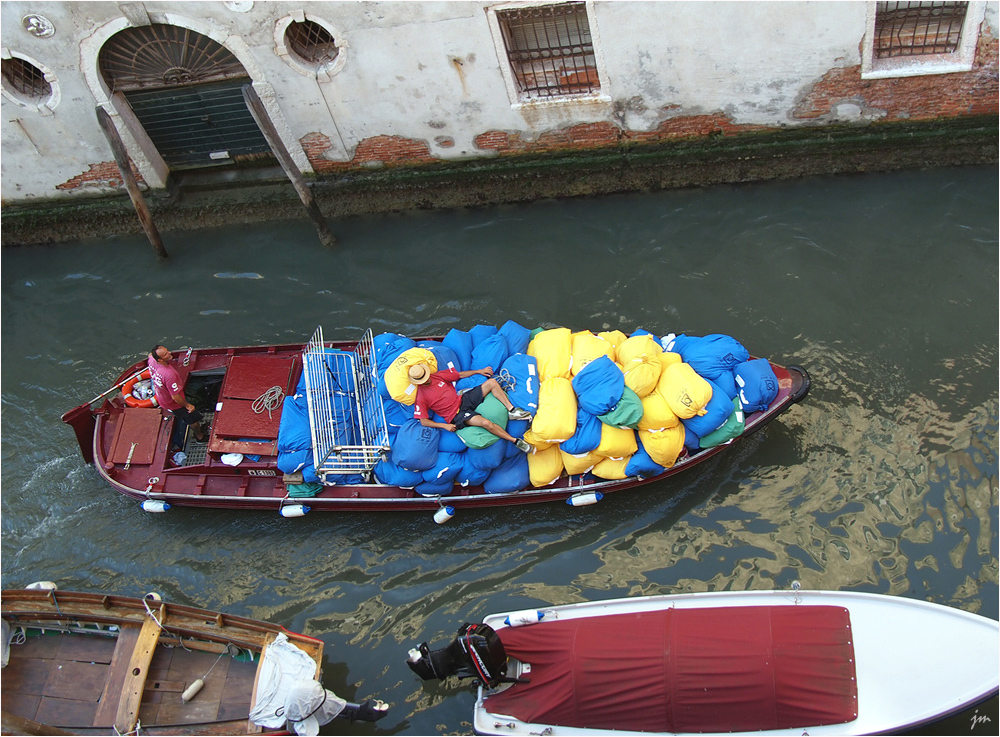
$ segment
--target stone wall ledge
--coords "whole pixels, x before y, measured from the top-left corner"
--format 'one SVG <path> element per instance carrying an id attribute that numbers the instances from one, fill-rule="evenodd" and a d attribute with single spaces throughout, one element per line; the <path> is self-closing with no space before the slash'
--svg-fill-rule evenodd
<path id="1" fill-rule="evenodd" d="M 847 126 L 812 126 L 723 134 L 653 143 L 621 143 L 605 147 L 534 153 L 502 153 L 491 158 L 389 166 L 314 177 L 310 184 L 317 202 L 336 235 L 336 220 L 354 215 L 509 204 L 534 200 L 758 182 L 821 175 L 866 173 L 938 167 L 997 164 L 1000 117 L 992 114 L 930 121 L 873 123 Z M 241 223 L 309 219 L 292 186 L 278 168 L 232 172 L 207 172 L 177 176 L 170 189 L 148 191 L 145 197 L 169 253 L 169 233 Z M 2 206 L 2 245 L 6 248 L 143 233 L 138 219 L 124 190 L 121 194 L 57 199 Z"/>

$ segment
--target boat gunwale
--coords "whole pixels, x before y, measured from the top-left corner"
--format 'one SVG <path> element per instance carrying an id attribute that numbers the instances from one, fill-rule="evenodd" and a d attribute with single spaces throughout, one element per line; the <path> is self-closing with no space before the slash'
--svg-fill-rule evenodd
<path id="1" fill-rule="evenodd" d="M 25 620 L 39 623 L 65 621 L 90 622 L 107 625 L 140 624 L 149 616 L 143 599 L 85 592 L 54 590 L 5 589 L 0 594 L 0 615 L 17 619 L 10 624 L 31 627 Z M 286 629 L 284 626 L 254 619 L 171 602 L 157 601 L 151 603 L 150 607 L 166 634 L 182 633 L 190 637 L 241 644 L 244 648 L 260 652 L 270 639 L 282 632 L 320 665 L 324 644 L 322 640 Z"/>

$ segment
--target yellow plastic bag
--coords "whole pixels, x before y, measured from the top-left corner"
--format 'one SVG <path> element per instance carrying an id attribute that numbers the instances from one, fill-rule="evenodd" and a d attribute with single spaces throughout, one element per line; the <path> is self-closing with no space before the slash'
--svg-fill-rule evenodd
<path id="1" fill-rule="evenodd" d="M 569 454 L 564 451 L 560 450 L 561 457 L 565 471 L 569 475 L 577 475 L 585 473 L 591 470 L 603 458 L 592 451 L 586 454 L 578 455 Z"/>
<path id="2" fill-rule="evenodd" d="M 531 425 L 531 432 L 541 440 L 556 442 L 570 438 L 576 432 L 577 400 L 570 379 L 561 377 L 550 377 L 541 381 L 539 387 L 538 409 Z"/>
<path id="3" fill-rule="evenodd" d="M 615 349 L 615 353 L 610 356 L 610 357 L 617 362 L 617 349 L 627 338 L 624 333 L 619 330 L 614 330 L 612 331 L 606 331 L 598 333 L 598 337 L 603 339 L 612 344 Z"/>
<path id="4" fill-rule="evenodd" d="M 712 396 L 712 388 L 708 381 L 698 375 L 690 364 L 681 362 L 672 364 L 666 368 L 661 377 L 656 389 L 665 399 L 674 413 L 683 420 L 707 413 L 705 408 Z"/>
<path id="5" fill-rule="evenodd" d="M 574 376 L 585 366 L 595 359 L 605 355 L 614 360 L 615 346 L 606 340 L 595 335 L 589 331 L 582 331 L 572 335 L 572 359 L 571 372 Z"/>
<path id="6" fill-rule="evenodd" d="M 630 336 L 617 347 L 617 362 L 623 366 L 633 361 L 640 360 L 644 362 L 654 359 L 659 360 L 659 355 L 664 352 L 658 342 L 649 334 Z"/>
<path id="7" fill-rule="evenodd" d="M 385 373 L 386 386 L 392 398 L 406 405 L 414 405 L 417 387 L 409 381 L 408 369 L 415 365 L 422 364 L 427 365 L 432 373 L 437 371 L 437 361 L 434 355 L 428 348 L 414 347 L 403 352 L 390 364 Z"/>
<path id="8" fill-rule="evenodd" d="M 643 415 L 638 424 L 638 430 L 659 430 L 677 426 L 680 420 L 663 397 L 658 391 L 654 391 L 642 398 Z"/>
<path id="9" fill-rule="evenodd" d="M 636 359 L 621 366 L 625 376 L 625 385 L 634 391 L 639 398 L 644 398 L 656 389 L 661 373 L 661 365 L 658 358 L 654 357 L 650 359 Z"/>
<path id="10" fill-rule="evenodd" d="M 544 450 L 552 446 L 557 444 L 539 437 L 530 428 L 525 431 L 523 438 L 526 442 L 533 446 L 536 451 Z"/>
<path id="11" fill-rule="evenodd" d="M 659 344 L 649 335 L 636 335 L 625 340 L 617 349 L 618 362 L 624 372 L 626 385 L 630 388 L 641 398 L 646 396 L 655 389 L 662 371 L 661 357 L 663 352 Z"/>
<path id="12" fill-rule="evenodd" d="M 682 357 L 677 353 L 665 351 L 659 355 L 659 357 L 661 364 L 661 376 L 663 371 L 665 371 L 667 367 L 675 363 L 682 363 Z"/>
<path id="13" fill-rule="evenodd" d="M 596 464 L 592 470 L 593 474 L 598 477 L 610 480 L 619 480 L 627 478 L 626 467 L 631 459 L 631 455 L 623 459 L 605 458 Z"/>
<path id="14" fill-rule="evenodd" d="M 666 468 L 673 466 L 684 447 L 685 432 L 683 424 L 678 424 L 677 426 L 658 431 L 648 431 L 642 430 L 637 432 L 639 441 L 654 462 Z"/>
<path id="15" fill-rule="evenodd" d="M 614 458 L 621 458 L 632 455 L 638 448 L 635 432 L 629 428 L 621 428 L 602 423 L 602 431 L 601 442 L 594 452 L 603 457 Z"/>
<path id="16" fill-rule="evenodd" d="M 564 470 L 562 454 L 557 445 L 554 444 L 543 450 L 538 450 L 528 454 L 529 479 L 532 486 L 539 487 L 550 485 L 558 479 Z"/>
<path id="17" fill-rule="evenodd" d="M 572 364 L 572 337 L 569 328 L 553 328 L 538 333 L 530 342 L 528 348 L 528 355 L 536 358 L 539 377 L 543 381 L 547 378 L 560 377 L 569 378 Z"/>

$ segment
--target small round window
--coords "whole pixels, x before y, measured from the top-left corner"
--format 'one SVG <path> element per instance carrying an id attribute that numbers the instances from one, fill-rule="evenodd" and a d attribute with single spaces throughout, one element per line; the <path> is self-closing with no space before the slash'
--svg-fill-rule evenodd
<path id="1" fill-rule="evenodd" d="M 340 51 L 332 34 L 320 24 L 310 20 L 290 22 L 285 33 L 285 45 L 302 61 L 318 68 L 328 65 L 336 59 Z"/>
<path id="2" fill-rule="evenodd" d="M 22 101 L 37 103 L 48 99 L 52 94 L 52 88 L 41 69 L 27 61 L 17 57 L 1 59 L 3 84 L 9 92 Z"/>

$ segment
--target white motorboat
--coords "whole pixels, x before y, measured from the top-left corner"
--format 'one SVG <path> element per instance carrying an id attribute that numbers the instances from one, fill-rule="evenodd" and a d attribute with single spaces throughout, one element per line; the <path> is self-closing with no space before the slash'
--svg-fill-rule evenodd
<path id="1" fill-rule="evenodd" d="M 735 733 L 744 734 L 872 734 L 911 729 L 965 709 L 997 693 L 1000 670 L 1000 625 L 992 619 L 943 605 L 896 596 L 856 592 L 790 590 L 698 593 L 627 598 L 489 615 L 481 625 L 464 625 L 452 645 L 432 652 L 425 643 L 410 652 L 410 667 L 423 677 L 469 676 L 481 681 L 472 719 L 477 735 L 602 735 L 628 733 L 673 734 Z"/>

